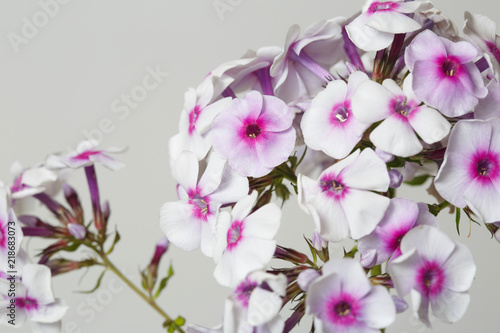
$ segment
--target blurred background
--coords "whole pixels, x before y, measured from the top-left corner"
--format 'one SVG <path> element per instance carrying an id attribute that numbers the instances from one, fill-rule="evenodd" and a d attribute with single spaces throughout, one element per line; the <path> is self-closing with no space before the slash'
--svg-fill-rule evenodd
<path id="1" fill-rule="evenodd" d="M 163 235 L 158 225 L 158 212 L 163 202 L 176 200 L 175 184 L 170 174 L 167 146 L 168 139 L 176 133 L 186 89 L 197 85 L 210 70 L 223 62 L 241 57 L 247 50 L 272 45 L 283 46 L 288 27 L 296 23 L 303 29 L 317 21 L 337 16 L 350 16 L 359 11 L 365 0 L 311 0 L 192 0 L 188 1 L 156 0 L 131 1 L 127 0 L 53 0 L 3 0 L 0 5 L 0 180 L 7 184 L 13 180 L 9 168 L 15 160 L 27 167 L 43 160 L 48 153 L 73 150 L 82 139 L 93 138 L 102 142 L 101 146 L 129 147 L 128 152 L 115 156 L 128 166 L 114 173 L 98 165 L 98 175 L 102 198 L 111 200 L 111 228 L 117 226 L 122 238 L 111 258 L 134 282 L 139 283 L 138 270 L 145 268 L 153 253 L 155 242 Z M 56 277 L 53 281 L 55 296 L 63 299 L 71 307 L 63 321 L 63 333 L 98 332 L 162 332 L 162 318 L 110 273 L 105 276 L 99 291 L 89 295 L 74 292 L 92 288 L 100 272 L 96 267 L 86 273 L 79 271 Z M 212 276 L 214 262 L 197 251 L 184 252 L 172 245 L 160 266 L 160 272 L 166 273 L 169 263 L 173 263 L 175 274 L 158 302 L 172 316 L 183 315 L 189 322 L 211 327 L 221 323 L 225 299 L 231 290 L 219 286 Z M 473 252 L 479 270 L 472 288 L 470 309 L 459 323 L 450 326 L 433 320 L 434 332 L 497 332 L 496 318 L 500 310 L 500 289 L 497 282 L 500 269 L 500 247 L 483 226 L 471 225 L 463 218 L 460 237 L 456 233 L 453 216 L 442 212 L 439 221 L 442 229 L 468 246 Z M 303 236 L 312 237 L 313 221 L 297 207 L 296 199 L 292 198 L 285 207 L 278 241 L 280 245 L 306 250 Z M 435 0 L 434 4 L 461 29 L 465 10 L 486 15 L 500 22 L 500 7 L 497 2 L 484 0 L 470 1 Z M 386 332 L 430 332 L 411 316 L 411 311 L 405 311 Z M 157 73 L 155 86 L 135 100 L 127 102 L 126 97 L 143 85 L 143 80 L 152 72 Z M 83 171 L 78 171 L 71 180 L 88 209 L 90 205 Z M 422 201 L 433 202 L 424 190 L 400 190 L 400 196 Z M 31 241 L 23 243 L 32 256 L 47 243 Z M 311 320 L 305 320 L 294 332 L 308 332 Z M 26 28 L 28 22 L 39 22 L 35 29 Z M 332 251 L 340 255 L 343 248 L 332 246 Z M 27 325 L 16 332 L 32 332 Z M 3 326 L 1 332 L 14 330 Z"/>

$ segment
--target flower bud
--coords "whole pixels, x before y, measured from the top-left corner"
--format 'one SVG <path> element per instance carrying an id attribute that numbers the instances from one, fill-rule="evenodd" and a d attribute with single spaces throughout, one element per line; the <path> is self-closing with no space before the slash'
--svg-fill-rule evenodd
<path id="1" fill-rule="evenodd" d="M 68 230 L 73 237 L 80 240 L 84 239 L 86 235 L 87 231 L 83 225 L 75 223 L 68 223 L 67 228 L 68 226 Z"/>
<path id="2" fill-rule="evenodd" d="M 377 147 L 376 149 L 375 147 L 375 152 L 378 156 L 379 157 L 386 163 L 390 162 L 394 160 L 394 155 L 391 154 L 382 150 Z"/>
<path id="3" fill-rule="evenodd" d="M 401 186 L 403 180 L 403 176 L 402 175 L 399 171 L 395 169 L 392 169 L 388 171 L 390 180 L 390 184 L 389 187 L 392 188 L 397 188 Z"/>
<path id="4" fill-rule="evenodd" d="M 303 291 L 307 292 L 309 286 L 316 278 L 320 277 L 320 273 L 317 271 L 313 269 L 308 269 L 303 271 L 298 275 L 297 282 L 299 286 Z"/>

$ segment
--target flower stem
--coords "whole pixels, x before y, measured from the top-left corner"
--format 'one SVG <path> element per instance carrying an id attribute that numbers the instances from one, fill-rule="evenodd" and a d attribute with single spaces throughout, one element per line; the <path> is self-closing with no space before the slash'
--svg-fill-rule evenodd
<path id="1" fill-rule="evenodd" d="M 109 269 L 119 278 L 126 284 L 147 303 L 154 309 L 164 318 L 167 323 L 173 322 L 174 320 L 158 306 L 152 296 L 149 296 L 145 294 L 132 282 L 121 272 L 118 269 L 107 257 L 105 254 L 101 253 L 100 254 L 105 266 Z M 177 331 L 181 333 L 185 333 L 180 327 L 176 327 Z"/>

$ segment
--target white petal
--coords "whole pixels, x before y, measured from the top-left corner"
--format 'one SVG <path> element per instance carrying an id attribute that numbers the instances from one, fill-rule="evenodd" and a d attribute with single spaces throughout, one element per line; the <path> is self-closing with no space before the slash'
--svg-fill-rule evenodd
<path id="1" fill-rule="evenodd" d="M 192 189 L 193 190 L 195 189 L 198 181 L 199 166 L 197 157 L 194 153 L 185 151 L 181 153 L 175 161 L 172 170 L 172 175 L 175 180 L 186 190 Z"/>
<path id="2" fill-rule="evenodd" d="M 410 32 L 414 31 L 421 28 L 421 25 L 414 20 L 407 16 L 403 14 L 393 11 L 378 11 L 372 15 L 370 19 L 366 23 L 366 25 L 380 31 L 394 34 L 398 34 Z"/>
<path id="3" fill-rule="evenodd" d="M 426 143 L 431 144 L 440 141 L 446 137 L 450 131 L 451 125 L 438 111 L 427 107 L 423 106 L 417 109 L 412 111 L 408 117 L 408 120 L 410 124 L 417 133 Z"/>
<path id="4" fill-rule="evenodd" d="M 373 231 L 384 215 L 385 212 L 390 203 L 390 199 L 386 197 L 367 191 L 353 189 L 349 189 L 349 193 L 345 197 L 342 203 L 342 207 L 344 211 L 349 224 L 352 239 L 358 239 L 367 235 Z"/>
<path id="5" fill-rule="evenodd" d="M 56 300 L 54 303 L 48 304 L 39 308 L 30 314 L 30 320 L 41 323 L 53 323 L 61 320 L 64 316 L 68 308 L 61 300 Z"/>
<path id="6" fill-rule="evenodd" d="M 274 239 L 280 225 L 281 217 L 281 209 L 277 205 L 273 203 L 269 203 L 259 209 L 244 219 L 244 226 L 245 230 L 244 232 L 246 236 L 257 237 L 270 240 Z"/>
<path id="7" fill-rule="evenodd" d="M 445 289 L 437 299 L 431 301 L 431 307 L 434 315 L 438 318 L 446 322 L 453 323 L 457 321 L 462 318 L 466 311 L 470 301 L 470 297 L 468 293 L 457 293 Z"/>
<path id="8" fill-rule="evenodd" d="M 233 222 L 234 221 L 241 221 L 247 217 L 256 202 L 258 194 L 257 191 L 253 191 L 251 194 L 238 201 L 233 208 L 231 212 Z"/>
<path id="9" fill-rule="evenodd" d="M 341 280 L 341 284 L 342 292 L 346 292 L 355 298 L 359 299 L 367 295 L 370 291 L 372 287 L 361 265 L 353 259 L 343 258 L 341 259 L 332 259 L 323 266 L 323 275 L 337 274 L 339 279 Z"/>
<path id="10" fill-rule="evenodd" d="M 466 189 L 463 194 L 464 200 L 474 213 L 484 222 L 492 223 L 500 220 L 500 211 L 498 208 L 500 205 L 500 182 L 498 179 L 494 182 L 485 184 L 476 179 Z"/>
<path id="11" fill-rule="evenodd" d="M 200 246 L 201 236 L 201 221 L 198 221 L 193 215 L 193 206 L 187 202 L 187 199 L 182 201 L 164 203 L 160 211 L 160 227 L 171 242 L 182 249 L 188 251 L 196 249 Z"/>
<path id="12" fill-rule="evenodd" d="M 407 251 L 397 258 L 390 263 L 387 268 L 388 272 L 391 277 L 395 287 L 400 297 L 405 297 L 411 290 L 416 283 L 417 275 L 417 269 L 422 263 L 422 261 L 415 249 Z"/>
<path id="13" fill-rule="evenodd" d="M 52 290 L 51 281 L 51 271 L 47 266 L 41 265 L 30 264 L 26 264 L 22 271 L 22 282 L 25 286 L 27 290 L 27 297 L 33 298 L 37 300 L 40 305 L 46 305 L 54 302 L 55 301 Z"/>
<path id="14" fill-rule="evenodd" d="M 402 116 L 398 114 L 394 114 L 382 122 L 370 135 L 370 139 L 376 147 L 385 151 L 401 157 L 406 157 L 414 155 L 420 152 L 423 148 L 413 129 L 407 121 L 401 119 Z"/>
<path id="15" fill-rule="evenodd" d="M 455 241 L 456 246 L 453 252 L 448 259 L 442 266 L 446 273 L 446 288 L 456 292 L 464 292 L 469 290 L 474 278 L 476 272 L 476 268 L 471 251 L 463 244 Z"/>
<path id="16" fill-rule="evenodd" d="M 403 254 L 415 248 L 419 254 L 421 256 L 427 260 L 432 260 L 441 265 L 447 260 L 455 248 L 455 243 L 444 233 L 433 227 L 425 225 L 418 226 L 409 231 L 403 238 L 401 242 L 401 250 Z"/>
<path id="17" fill-rule="evenodd" d="M 360 320 L 366 323 L 368 326 L 381 329 L 389 326 L 395 321 L 396 315 L 396 310 L 394 302 L 386 289 L 381 286 L 373 286 L 369 294 L 362 299 L 363 311 Z"/>
<path id="18" fill-rule="evenodd" d="M 256 326 L 261 325 L 269 321 L 279 314 L 282 304 L 282 298 L 276 294 L 272 292 L 265 290 L 261 288 L 255 288 L 252 293 L 249 300 L 247 316 L 247 322 L 252 326 Z"/>
<path id="19" fill-rule="evenodd" d="M 316 214 L 311 214 L 315 222 L 321 237 L 328 241 L 335 242 L 339 242 L 348 238 L 349 234 L 349 224 L 341 204 L 337 201 L 333 201 L 325 195 L 323 194 L 314 198 L 308 207 L 309 207 L 311 212 Z"/>
<path id="20" fill-rule="evenodd" d="M 389 116 L 394 110 L 391 110 L 390 106 L 390 102 L 394 95 L 386 88 L 380 84 L 373 81 L 366 81 L 361 83 L 352 97 L 352 110 L 357 120 L 363 123 L 371 124 L 379 121 Z"/>
<path id="21" fill-rule="evenodd" d="M 383 192 L 387 191 L 390 181 L 386 165 L 377 155 L 372 149 L 368 148 L 363 150 L 357 158 L 350 164 L 343 169 L 340 173 L 341 178 L 344 185 L 350 188 L 373 190 Z"/>
<path id="22" fill-rule="evenodd" d="M 394 34 L 379 31 L 368 26 L 366 24 L 370 18 L 370 15 L 362 14 L 345 26 L 347 32 L 349 37 L 357 47 L 363 50 L 368 51 L 377 51 L 385 48 L 390 45 L 393 39 Z"/>

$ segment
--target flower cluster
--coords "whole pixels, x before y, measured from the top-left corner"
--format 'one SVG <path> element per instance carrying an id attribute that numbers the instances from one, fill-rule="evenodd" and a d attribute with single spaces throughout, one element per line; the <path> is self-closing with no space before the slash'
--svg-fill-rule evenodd
<path id="1" fill-rule="evenodd" d="M 15 163 L 13 183 L 0 188 L 0 322 L 10 324 L 9 305 L 17 307 L 16 327 L 29 319 L 39 331 L 58 332 L 67 306 L 52 295 L 51 277 L 84 267 L 104 268 L 93 292 L 107 270 L 116 274 L 163 317 L 165 330 L 184 332 L 184 317 L 171 318 L 155 302 L 173 274 L 172 266 L 163 278 L 159 272 L 160 260 L 171 244 L 187 251 L 199 249 L 214 264 L 213 277 L 220 284 L 233 290 L 225 303 L 221 326 L 211 329 L 192 324 L 186 326 L 187 332 L 290 332 L 307 316 L 313 321 L 312 332 L 376 332 L 392 325 L 398 313 L 406 311 L 409 294 L 416 318 L 430 328 L 432 316 L 451 324 L 461 319 L 467 309 L 476 268 L 470 249 L 439 230 L 441 212 L 447 207 L 456 214 L 457 230 L 463 213 L 472 221 L 482 224 L 500 241 L 500 44 L 494 22 L 482 15 L 467 13 L 462 34 L 428 1 L 368 0 L 360 13 L 350 18 L 334 18 L 314 24 L 301 33 L 298 26 L 291 26 L 282 47 L 267 47 L 248 52 L 243 58 L 224 63 L 211 71 L 198 87 L 187 90 L 178 133 L 168 141 L 172 176 L 177 183 L 177 199 L 164 203 L 160 210 L 159 225 L 165 236 L 156 245 L 152 258 L 139 273 L 142 279 L 142 290 L 126 278 L 108 258 L 121 235 L 109 232 L 110 205 L 101 201 L 95 164 L 100 164 L 115 171 L 124 165 L 110 156 L 121 149 L 100 150 L 94 142 L 83 142 L 75 153 L 50 155 L 42 162 L 26 169 Z M 294 199 L 311 220 L 311 239 L 304 237 L 311 255 L 277 244 L 277 232 L 288 227 L 281 222 L 283 202 Z M 66 180 L 73 170 L 83 170 L 87 179 L 93 216 L 86 222 L 79 196 Z M 437 202 L 416 202 L 400 196 L 397 190 L 404 180 L 407 185 L 428 185 Z M 36 265 L 21 246 L 23 236 L 49 239 L 52 243 L 41 251 Z M 94 254 L 78 262 L 63 255 L 84 246 Z M 330 243 L 354 242 L 352 250 L 330 254 Z M 33 212 L 31 201 L 50 211 L 56 224 Z M 61 189 L 66 202 L 61 204 L 56 196 Z M 293 313 L 285 317 L 284 307 L 290 307 Z M 18 292 L 13 296 L 9 291 L 13 285 Z"/>
<path id="2" fill-rule="evenodd" d="M 466 23 L 462 34 L 428 1 L 368 0 L 360 13 L 349 19 L 335 18 L 312 25 L 302 35 L 298 26 L 291 26 L 283 48 L 268 47 L 249 52 L 243 58 L 225 63 L 212 70 L 199 87 L 188 91 L 178 133 L 170 141 L 172 175 L 177 180 L 179 201 L 166 202 L 161 210 L 160 225 L 173 244 L 188 251 L 198 248 L 215 261 L 214 277 L 220 284 L 234 289 L 226 304 L 222 325 L 212 330 L 193 325 L 188 330 L 195 332 L 289 332 L 306 315 L 313 315 L 315 330 L 322 332 L 372 332 L 392 325 L 397 314 L 408 307 L 404 298 L 411 292 L 415 316 L 430 327 L 429 307 L 434 316 L 446 322 L 455 322 L 463 316 L 469 302 L 468 294 L 476 269 L 470 250 L 440 231 L 438 213 L 449 205 L 456 213 L 459 222 L 461 210 L 472 220 L 483 222 L 492 233 L 497 233 L 500 219 L 500 86 L 498 82 L 500 51 L 494 23 L 485 16 L 465 13 Z M 271 198 L 288 200 L 295 191 L 298 203 L 314 222 L 314 240 L 307 240 L 313 257 L 276 244 L 275 236 L 280 224 L 281 211 Z M 421 185 L 430 178 L 438 203 L 416 202 L 396 195 L 396 189 L 403 183 Z M 294 312 L 288 319 L 282 319 L 273 305 L 256 321 L 251 310 L 266 291 L 267 300 L 281 298 L 280 307 L 290 302 Z M 350 240 L 357 245 L 341 259 L 330 259 L 328 244 Z M 294 267 L 270 268 L 272 258 L 289 261 Z"/>

